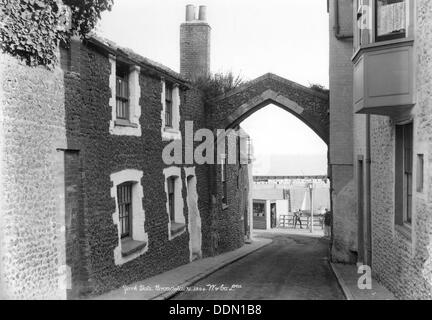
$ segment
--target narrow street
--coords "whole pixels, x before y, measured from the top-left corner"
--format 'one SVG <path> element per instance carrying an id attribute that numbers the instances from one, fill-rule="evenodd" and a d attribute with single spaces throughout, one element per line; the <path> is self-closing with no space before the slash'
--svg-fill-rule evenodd
<path id="1" fill-rule="evenodd" d="M 302 299 L 329 299 L 334 300 L 345 298 L 327 262 L 328 240 L 323 238 L 306 234 L 290 234 L 283 232 L 260 232 L 256 236 L 274 239 L 273 243 L 222 269 L 195 284 L 193 288 L 208 288 L 212 285 L 219 288 L 223 286 L 230 288 L 234 285 L 233 290 L 229 291 L 219 290 L 212 290 L 189 292 L 184 292 L 172 298 L 178 300 L 192 300 L 196 299 L 217 300 L 254 299 L 258 300 L 273 299 L 295 300 Z"/>

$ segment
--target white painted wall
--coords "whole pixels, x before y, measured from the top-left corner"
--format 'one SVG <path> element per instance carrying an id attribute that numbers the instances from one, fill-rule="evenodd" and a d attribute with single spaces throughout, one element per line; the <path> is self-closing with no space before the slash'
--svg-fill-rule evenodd
<path id="1" fill-rule="evenodd" d="M 281 215 L 285 215 L 289 213 L 288 211 L 289 207 L 288 204 L 288 200 L 276 200 L 276 206 L 277 218 L 277 222 L 279 222 L 279 218 Z"/>

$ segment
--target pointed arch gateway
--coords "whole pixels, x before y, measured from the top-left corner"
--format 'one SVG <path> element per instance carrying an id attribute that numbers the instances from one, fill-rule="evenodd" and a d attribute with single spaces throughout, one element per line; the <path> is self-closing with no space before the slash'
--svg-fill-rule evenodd
<path id="1" fill-rule="evenodd" d="M 206 127 L 214 131 L 216 143 L 218 139 L 218 129 L 234 129 L 245 119 L 258 110 L 270 104 L 278 106 L 294 115 L 309 127 L 328 145 L 330 141 L 329 136 L 329 95 L 301 85 L 273 74 L 268 73 L 208 102 L 206 106 Z M 213 177 L 211 185 L 211 204 L 215 222 L 214 230 L 209 234 L 215 244 L 215 250 L 223 252 L 240 247 L 244 242 L 237 236 L 242 234 L 242 226 L 249 227 L 248 233 L 250 237 L 253 222 L 253 206 L 249 187 L 245 188 L 239 188 L 239 176 L 252 176 L 251 167 L 244 168 L 234 165 L 224 165 L 215 165 L 210 168 Z M 239 213 L 247 211 L 248 224 L 239 219 Z M 228 194 L 228 200 L 225 200 L 226 194 L 224 182 L 232 192 Z M 246 196 L 248 201 L 237 201 Z M 224 175 L 230 169 L 232 174 Z M 233 241 L 232 234 L 237 241 Z M 297 137 L 286 137 L 289 139 Z"/>
<path id="2" fill-rule="evenodd" d="M 268 73 L 233 90 L 225 94 L 214 99 L 210 102 L 211 106 L 208 115 L 208 121 L 213 128 L 225 129 L 234 128 L 249 116 L 258 110 L 270 104 L 276 105 L 289 112 L 301 120 L 308 126 L 328 145 L 329 143 L 329 99 L 328 95 L 291 81 L 271 73 Z"/>

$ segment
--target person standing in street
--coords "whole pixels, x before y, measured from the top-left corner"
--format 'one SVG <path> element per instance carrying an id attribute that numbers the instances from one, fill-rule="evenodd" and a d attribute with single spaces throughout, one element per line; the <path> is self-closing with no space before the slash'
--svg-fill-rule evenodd
<path id="1" fill-rule="evenodd" d="M 331 236 L 331 232 L 332 216 L 331 211 L 330 211 L 326 209 L 326 211 L 324 215 L 324 235 L 329 237 Z"/>
<path id="2" fill-rule="evenodd" d="M 300 225 L 300 229 L 302 229 L 302 224 L 301 219 L 302 211 L 300 209 L 296 212 L 294 212 L 294 229 L 296 229 L 297 221 Z"/>

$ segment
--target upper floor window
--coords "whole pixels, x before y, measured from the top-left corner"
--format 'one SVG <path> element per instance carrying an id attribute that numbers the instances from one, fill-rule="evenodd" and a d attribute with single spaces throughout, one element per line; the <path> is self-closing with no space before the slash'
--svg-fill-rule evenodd
<path id="1" fill-rule="evenodd" d="M 127 66 L 121 64 L 117 64 L 116 75 L 116 111 L 117 119 L 121 119 L 129 121 L 129 83 Z"/>
<path id="2" fill-rule="evenodd" d="M 376 24 L 375 33 L 376 41 L 382 41 L 394 39 L 399 38 L 404 38 L 406 35 L 406 0 L 376 0 L 375 4 L 376 20 Z"/>
<path id="3" fill-rule="evenodd" d="M 140 102 L 141 90 L 139 79 L 140 75 L 140 67 L 136 65 L 132 65 L 118 60 L 115 56 L 110 55 L 109 59 L 111 66 L 111 72 L 109 81 L 111 92 L 111 98 L 109 102 L 112 112 L 112 118 L 110 122 L 110 133 L 117 135 L 126 135 L 141 136 L 140 118 L 141 114 L 141 107 L 139 103 Z"/>
<path id="4" fill-rule="evenodd" d="M 357 25 L 355 35 L 355 49 L 362 45 L 403 38 L 405 38 L 411 35 L 412 25 L 412 19 L 413 13 L 412 4 L 413 0 L 356 0 L 357 7 L 356 14 Z"/>
<path id="5" fill-rule="evenodd" d="M 162 80 L 162 93 L 161 97 L 162 109 L 161 117 L 162 123 L 161 131 L 162 135 L 162 139 L 166 141 L 174 139 L 181 139 L 180 124 L 180 89 L 178 85 L 174 83 Z"/>
<path id="6" fill-rule="evenodd" d="M 166 83 L 165 88 L 165 125 L 168 127 L 172 127 L 173 125 L 173 92 L 172 85 L 168 83 Z"/>

